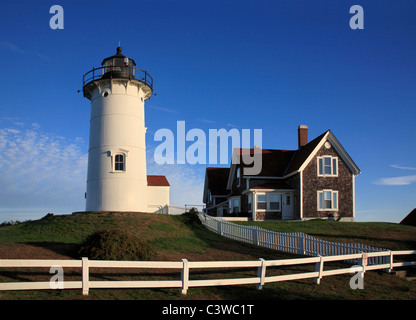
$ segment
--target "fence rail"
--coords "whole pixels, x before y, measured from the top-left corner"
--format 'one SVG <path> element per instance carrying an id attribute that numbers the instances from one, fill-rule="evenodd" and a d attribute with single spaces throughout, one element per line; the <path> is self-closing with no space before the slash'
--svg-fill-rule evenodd
<path id="1" fill-rule="evenodd" d="M 389 249 L 378 248 L 358 243 L 340 243 L 322 240 L 301 232 L 287 233 L 273 231 L 254 226 L 246 226 L 237 224 L 218 218 L 213 217 L 200 213 L 199 217 L 204 226 L 217 233 L 228 238 L 241 241 L 255 245 L 290 253 L 309 256 L 319 256 L 344 255 L 375 252 L 384 252 Z M 388 258 L 384 256 L 372 256 L 369 260 L 369 264 L 377 264 L 384 263 Z M 357 259 L 347 259 L 351 263 L 357 263 Z"/>
<path id="2" fill-rule="evenodd" d="M 162 207 L 160 207 L 153 212 L 159 214 L 178 215 L 185 213 L 183 212 L 187 212 L 192 208 L 186 207 L 176 206 L 172 205 L 166 205 Z"/>
<path id="3" fill-rule="evenodd" d="M 405 251 L 391 251 L 367 253 L 301 258 L 280 260 L 234 261 L 189 261 L 183 258 L 181 262 L 159 261 L 110 261 L 90 260 L 86 258 L 79 260 L 32 260 L 0 259 L 0 268 L 47 267 L 72 267 L 81 268 L 81 281 L 62 281 L 62 286 L 58 289 L 82 289 L 82 295 L 88 295 L 91 288 L 180 288 L 182 294 L 186 294 L 190 287 L 219 286 L 253 284 L 259 290 L 267 283 L 303 279 L 314 279 L 315 283 L 319 285 L 321 277 L 352 273 L 352 268 L 347 268 L 324 270 L 325 263 L 334 261 L 357 260 L 360 266 L 362 275 L 369 270 L 386 269 L 390 271 L 395 267 L 416 266 L 416 261 L 402 262 L 394 262 L 394 257 L 398 255 L 416 255 L 416 250 L 409 250 Z M 96 281 L 90 281 L 90 268 L 103 268 L 174 269 L 180 270 L 180 279 L 165 280 L 120 281 L 118 280 Z M 216 279 L 190 279 L 190 270 L 195 269 L 206 269 L 209 268 L 257 268 L 257 276 L 244 278 Z M 57 289 L 52 281 L 48 282 L 6 282 L 0 283 L 0 290 L 30 290 Z M 314 271 L 290 274 L 266 276 L 267 267 L 283 267 L 304 264 L 315 264 Z M 388 258 L 384 263 L 368 265 L 368 259 L 382 257 Z"/>

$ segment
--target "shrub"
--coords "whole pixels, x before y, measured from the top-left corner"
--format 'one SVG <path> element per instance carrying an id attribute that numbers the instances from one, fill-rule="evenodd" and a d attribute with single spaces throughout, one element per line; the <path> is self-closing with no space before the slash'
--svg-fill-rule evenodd
<path id="1" fill-rule="evenodd" d="M 187 212 L 183 213 L 182 215 L 185 219 L 185 223 L 192 226 L 200 225 L 202 224 L 199 218 L 198 214 L 198 210 L 196 208 L 192 208 Z"/>
<path id="2" fill-rule="evenodd" d="M 111 230 L 98 231 L 88 236 L 81 245 L 79 251 L 80 256 L 90 258 L 88 259 L 103 260 L 152 260 L 155 258 L 156 254 L 152 246 L 138 236 L 127 233 L 119 229 L 109 229 Z"/>

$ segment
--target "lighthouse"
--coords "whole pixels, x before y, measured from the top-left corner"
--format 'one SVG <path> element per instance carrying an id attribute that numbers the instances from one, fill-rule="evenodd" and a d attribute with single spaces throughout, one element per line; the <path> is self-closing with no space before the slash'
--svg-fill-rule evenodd
<path id="1" fill-rule="evenodd" d="M 169 204 L 169 192 L 161 187 L 170 187 L 165 177 L 157 176 L 148 176 L 146 168 L 145 121 L 145 101 L 151 97 L 153 92 L 153 78 L 145 71 L 137 68 L 134 60 L 122 54 L 122 49 L 118 47 L 115 55 L 108 57 L 102 61 L 101 67 L 92 69 L 83 76 L 83 94 L 91 103 L 90 129 L 89 142 L 86 197 L 86 212 L 150 212 L 159 207 Z"/>

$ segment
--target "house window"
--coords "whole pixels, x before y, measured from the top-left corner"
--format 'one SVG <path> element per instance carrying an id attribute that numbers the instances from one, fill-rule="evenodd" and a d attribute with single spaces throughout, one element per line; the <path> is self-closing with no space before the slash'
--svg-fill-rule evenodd
<path id="1" fill-rule="evenodd" d="M 233 199 L 233 201 L 232 212 L 235 213 L 239 212 L 239 199 Z"/>
<path id="2" fill-rule="evenodd" d="M 257 209 L 259 210 L 280 211 L 281 209 L 281 194 L 277 193 L 268 193 L 264 194 L 257 194 Z"/>
<path id="3" fill-rule="evenodd" d="M 280 194 L 270 194 L 269 197 L 269 202 L 270 210 L 275 210 L 279 211 L 280 209 Z"/>
<path id="4" fill-rule="evenodd" d="M 338 191 L 328 190 L 320 190 L 322 191 L 318 191 L 318 210 L 337 210 L 338 208 Z"/>
<path id="5" fill-rule="evenodd" d="M 267 208 L 267 199 L 265 194 L 261 195 L 259 195 L 261 194 L 257 195 L 257 209 L 264 210 Z"/>
<path id="6" fill-rule="evenodd" d="M 248 197 L 248 211 L 251 212 L 252 210 L 252 194 L 249 194 Z"/>
<path id="7" fill-rule="evenodd" d="M 338 164 L 337 166 L 338 158 L 336 157 L 328 156 L 324 156 L 322 157 L 318 157 L 318 176 L 336 176 L 338 175 L 337 170 L 338 172 Z"/>
<path id="8" fill-rule="evenodd" d="M 286 197 L 286 205 L 289 206 L 291 205 L 290 200 L 291 202 L 291 198 L 290 194 L 287 194 Z"/>
<path id="9" fill-rule="evenodd" d="M 230 213 L 238 213 L 240 210 L 239 202 L 239 198 L 232 198 L 234 199 L 230 199 L 229 202 Z"/>
<path id="10" fill-rule="evenodd" d="M 125 156 L 122 154 L 116 154 L 115 157 L 114 167 L 114 171 L 125 171 Z"/>
<path id="11" fill-rule="evenodd" d="M 238 166 L 236 175 L 237 179 L 237 186 L 240 186 L 241 182 L 240 170 L 240 166 L 239 168 Z"/>

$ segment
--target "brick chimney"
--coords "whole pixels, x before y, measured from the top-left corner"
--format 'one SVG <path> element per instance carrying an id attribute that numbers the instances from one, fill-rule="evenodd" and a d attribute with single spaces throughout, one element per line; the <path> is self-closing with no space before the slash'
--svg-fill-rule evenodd
<path id="1" fill-rule="evenodd" d="M 300 148 L 308 143 L 308 126 L 306 125 L 299 125 L 298 130 L 298 148 Z"/>

